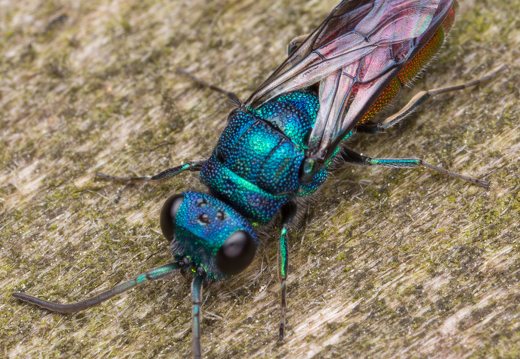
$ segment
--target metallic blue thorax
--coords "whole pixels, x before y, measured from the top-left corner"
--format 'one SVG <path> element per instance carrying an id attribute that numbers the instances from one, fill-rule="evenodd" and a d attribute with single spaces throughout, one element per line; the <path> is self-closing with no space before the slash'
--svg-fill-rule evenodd
<path id="1" fill-rule="evenodd" d="M 300 172 L 305 156 L 305 144 L 315 122 L 319 108 L 319 101 L 316 95 L 305 91 L 298 91 L 282 95 L 266 103 L 257 109 L 237 109 L 230 115 L 228 124 L 210 158 L 203 167 L 200 174 L 202 182 L 208 186 L 212 194 L 229 204 L 250 220 L 264 223 L 269 222 L 282 206 L 296 196 L 304 196 L 312 193 L 326 180 L 327 174 L 326 169 L 318 172 L 310 183 L 302 184 L 300 180 Z"/>

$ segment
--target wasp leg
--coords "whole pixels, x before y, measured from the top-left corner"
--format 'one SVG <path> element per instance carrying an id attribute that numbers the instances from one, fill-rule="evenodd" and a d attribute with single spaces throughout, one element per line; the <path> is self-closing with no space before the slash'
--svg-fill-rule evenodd
<path id="1" fill-rule="evenodd" d="M 189 162 L 179 166 L 167 169 L 155 175 L 138 177 L 139 176 L 131 177 L 123 177 L 113 176 L 101 173 L 96 173 L 96 179 L 117 182 L 122 183 L 141 182 L 160 181 L 164 180 L 169 179 L 185 171 L 199 171 L 202 167 L 205 161 L 197 161 L 195 162 Z"/>
<path id="2" fill-rule="evenodd" d="M 490 184 L 488 181 L 467 176 L 444 169 L 444 168 L 429 164 L 421 159 L 413 158 L 372 158 L 358 153 L 347 148 L 344 148 L 341 153 L 343 159 L 349 163 L 372 166 L 380 166 L 396 168 L 412 168 L 423 167 L 454 178 L 458 178 L 489 190 Z"/>
<path id="3" fill-rule="evenodd" d="M 202 88 L 207 88 L 225 95 L 232 104 L 238 107 L 242 107 L 242 102 L 236 94 L 232 92 L 225 90 L 218 86 L 209 83 L 197 77 L 188 71 L 180 68 L 175 71 L 179 74 L 187 77 L 199 86 L 204 87 Z"/>
<path id="4" fill-rule="evenodd" d="M 480 78 L 463 84 L 445 87 L 429 90 L 418 92 L 401 110 L 379 123 L 368 123 L 359 126 L 355 129 L 359 132 L 373 133 L 382 132 L 389 128 L 394 126 L 417 110 L 417 108 L 429 99 L 441 94 L 465 89 L 471 87 L 477 86 L 483 83 L 494 79 L 496 75 L 505 70 L 508 66 L 502 65 Z"/>
<path id="5" fill-rule="evenodd" d="M 287 306 L 286 295 L 286 284 L 288 265 L 288 245 L 287 236 L 290 225 L 294 219 L 297 212 L 297 206 L 295 202 L 290 202 L 282 207 L 281 214 L 282 212 L 282 228 L 279 240 L 279 273 L 281 288 L 281 318 L 279 328 L 279 340 L 282 341 L 285 335 L 286 319 L 286 310 Z"/>
<path id="6" fill-rule="evenodd" d="M 201 317 L 202 295 L 202 289 L 204 280 L 204 276 L 196 275 L 193 279 L 191 287 L 192 297 L 192 345 L 193 357 L 196 359 L 202 358 L 201 339 Z"/>
<path id="7" fill-rule="evenodd" d="M 289 44 L 288 45 L 287 52 L 288 50 L 288 56 L 291 56 L 296 50 L 306 39 L 309 35 L 307 34 L 303 35 L 301 35 L 291 40 Z"/>

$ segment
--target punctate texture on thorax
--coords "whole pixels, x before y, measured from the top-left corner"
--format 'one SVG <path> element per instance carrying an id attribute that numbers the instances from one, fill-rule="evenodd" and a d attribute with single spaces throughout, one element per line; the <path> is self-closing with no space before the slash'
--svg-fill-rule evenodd
<path id="1" fill-rule="evenodd" d="M 319 107 L 317 95 L 307 91 L 297 91 L 285 94 L 255 109 L 237 109 L 230 115 L 228 125 L 224 130 L 214 151 L 201 170 L 201 179 L 210 189 L 213 194 L 231 205 L 249 219 L 263 223 L 269 222 L 282 206 L 295 196 L 303 196 L 314 192 L 326 179 L 326 170 L 318 172 L 310 183 L 302 184 L 300 180 L 300 170 L 305 157 L 305 143 L 315 122 Z"/>

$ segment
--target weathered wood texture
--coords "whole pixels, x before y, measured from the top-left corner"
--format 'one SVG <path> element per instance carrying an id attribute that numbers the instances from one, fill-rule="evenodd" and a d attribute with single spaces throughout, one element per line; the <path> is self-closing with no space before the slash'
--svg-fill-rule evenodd
<path id="1" fill-rule="evenodd" d="M 246 97 L 283 58 L 288 40 L 315 27 L 336 1 L 242 0 L 102 1 L 0 1 L 0 357 L 152 358 L 190 356 L 189 282 L 181 276 L 146 286 L 80 314 L 69 316 L 52 315 L 13 300 L 10 294 L 19 289 L 50 299 L 77 300 L 171 259 L 156 219 L 162 202 L 170 193 L 202 188 L 194 174 L 183 175 L 165 184 L 127 187 L 93 181 L 94 172 L 149 174 L 186 160 L 207 157 L 224 126 L 229 105 L 221 96 L 198 88 L 173 71 L 181 66 Z M 418 156 L 461 172 L 489 178 L 494 183 L 490 192 L 423 171 L 343 167 L 331 178 L 309 207 L 298 233 L 291 234 L 289 297 L 289 330 L 286 344 L 277 345 L 278 293 L 274 231 L 269 230 L 255 263 L 238 278 L 209 287 L 204 293 L 203 347 L 208 358 L 251 357 L 326 358 L 349 357 L 520 357 L 520 285 L 519 114 L 520 2 L 500 0 L 468 1 L 461 2 L 458 20 L 446 47 L 413 91 L 471 79 L 504 62 L 511 70 L 487 86 L 440 98 L 415 115 L 406 126 L 379 136 L 361 136 L 352 146 L 365 153 L 378 156 Z"/>

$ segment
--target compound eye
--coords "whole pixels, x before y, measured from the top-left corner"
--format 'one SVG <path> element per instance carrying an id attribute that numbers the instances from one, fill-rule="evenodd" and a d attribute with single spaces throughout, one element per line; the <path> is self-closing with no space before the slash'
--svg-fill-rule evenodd
<path id="1" fill-rule="evenodd" d="M 252 237 L 246 232 L 242 231 L 238 231 L 229 236 L 217 253 L 216 260 L 216 264 L 220 271 L 228 275 L 237 274 L 244 270 L 253 260 L 256 250 L 256 244 Z"/>
<path id="2" fill-rule="evenodd" d="M 174 236 L 176 217 L 177 213 L 184 199 L 184 195 L 180 194 L 175 195 L 167 199 L 162 208 L 160 216 L 160 225 L 164 236 L 168 241 L 172 241 Z"/>

